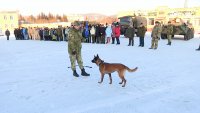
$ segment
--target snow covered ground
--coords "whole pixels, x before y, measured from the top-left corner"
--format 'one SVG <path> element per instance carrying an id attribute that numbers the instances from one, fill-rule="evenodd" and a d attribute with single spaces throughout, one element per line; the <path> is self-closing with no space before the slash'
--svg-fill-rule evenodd
<path id="1" fill-rule="evenodd" d="M 166 46 L 167 40 L 160 40 L 158 50 L 149 50 L 150 44 L 151 42 L 149 32 L 145 39 L 145 48 L 138 47 L 138 38 L 135 38 L 135 46 L 131 47 L 127 45 L 129 40 L 121 37 L 121 45 L 114 45 L 110 44 L 106 45 L 96 44 L 89 44 L 83 43 L 82 54 L 84 65 L 92 66 L 94 68 L 85 68 L 87 72 L 91 74 L 90 78 L 81 76 L 78 78 L 73 77 L 71 69 L 67 68 L 70 64 L 66 42 L 37 41 L 25 40 L 14 40 L 13 35 L 11 40 L 7 41 L 5 37 L 6 36 L 0 37 L 0 113 L 198 113 L 200 110 L 200 74 L 199 70 L 200 64 L 200 52 L 195 50 L 198 46 L 200 42 L 199 37 L 197 34 L 194 39 L 188 41 L 178 40 L 173 40 L 172 46 Z M 103 84 L 97 84 L 100 79 L 100 74 L 97 66 L 90 62 L 97 53 L 105 62 L 116 63 L 122 63 L 131 68 L 139 67 L 138 71 L 131 73 L 127 72 L 126 74 L 127 84 L 125 88 L 118 84 L 120 80 L 117 73 L 113 73 L 113 84 L 110 86 L 108 76 L 105 76 Z M 80 75 L 80 70 L 77 66 L 77 70 Z"/>

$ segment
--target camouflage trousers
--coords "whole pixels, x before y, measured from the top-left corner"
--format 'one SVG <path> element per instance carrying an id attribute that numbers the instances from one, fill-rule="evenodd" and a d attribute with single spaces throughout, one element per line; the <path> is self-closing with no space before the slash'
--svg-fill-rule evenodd
<path id="1" fill-rule="evenodd" d="M 158 40 L 160 40 L 156 37 L 152 37 L 151 48 L 157 48 L 158 46 Z"/>
<path id="2" fill-rule="evenodd" d="M 168 43 L 172 43 L 171 42 L 172 35 L 167 35 Z"/>
<path id="3" fill-rule="evenodd" d="M 80 69 L 83 69 L 83 63 L 82 59 L 81 52 L 79 52 L 74 55 L 71 54 L 69 55 L 71 64 L 71 68 L 73 71 L 76 70 L 76 60 Z"/>

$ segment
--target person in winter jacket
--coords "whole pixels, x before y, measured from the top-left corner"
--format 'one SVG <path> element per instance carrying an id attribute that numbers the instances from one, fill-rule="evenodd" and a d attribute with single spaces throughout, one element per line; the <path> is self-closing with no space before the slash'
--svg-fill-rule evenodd
<path id="1" fill-rule="evenodd" d="M 153 28 L 152 33 L 151 35 L 152 39 L 151 47 L 148 49 L 157 49 L 158 45 L 158 41 L 160 38 L 162 29 L 159 22 L 157 21 L 156 20 L 155 25 Z"/>
<path id="2" fill-rule="evenodd" d="M 103 24 L 100 26 L 100 43 L 105 44 L 105 31 L 106 29 Z"/>
<path id="3" fill-rule="evenodd" d="M 5 31 L 6 37 L 7 35 L 7 40 L 9 40 L 10 32 L 8 29 Z"/>
<path id="4" fill-rule="evenodd" d="M 68 51 L 70 59 L 71 64 L 71 68 L 73 72 L 73 76 L 78 77 L 79 77 L 79 74 L 77 74 L 76 69 L 76 64 L 75 66 L 76 62 L 75 64 L 76 60 L 78 64 L 80 69 L 81 69 L 81 75 L 84 76 L 90 76 L 90 74 L 86 73 L 84 67 L 83 68 L 83 63 L 81 53 L 82 44 L 81 43 L 84 38 L 83 39 L 82 34 L 80 30 L 80 23 L 79 23 L 75 21 L 76 22 L 72 23 L 73 27 L 69 30 L 68 43 Z"/>
<path id="5" fill-rule="evenodd" d="M 96 42 L 95 35 L 95 28 L 93 24 L 90 30 L 91 35 L 92 39 L 92 43 L 95 43 Z"/>
<path id="6" fill-rule="evenodd" d="M 99 23 L 96 27 L 95 34 L 96 39 L 96 43 L 99 43 L 100 41 L 100 27 Z"/>
<path id="7" fill-rule="evenodd" d="M 130 45 L 134 46 L 134 40 L 135 30 L 133 26 L 131 24 L 127 29 L 124 35 L 125 35 L 125 37 L 129 38 L 129 42 L 128 46 L 132 46 Z"/>
<path id="8" fill-rule="evenodd" d="M 111 27 L 112 29 L 112 35 L 111 33 L 112 40 L 112 44 L 116 43 L 115 42 L 115 25 L 113 23 Z"/>
<path id="9" fill-rule="evenodd" d="M 108 25 L 108 28 L 107 26 L 105 33 L 106 31 L 106 44 L 110 43 L 110 39 L 112 34 L 112 29 L 110 25 Z"/>
<path id="10" fill-rule="evenodd" d="M 138 32 L 137 30 L 138 34 L 139 40 L 139 47 L 144 47 L 144 37 L 147 30 L 145 26 L 144 26 L 142 22 L 138 28 Z"/>
<path id="11" fill-rule="evenodd" d="M 115 28 L 115 36 L 117 43 L 118 46 L 120 44 L 120 40 L 119 40 L 121 32 L 120 34 L 120 27 L 118 22 L 117 21 Z"/>

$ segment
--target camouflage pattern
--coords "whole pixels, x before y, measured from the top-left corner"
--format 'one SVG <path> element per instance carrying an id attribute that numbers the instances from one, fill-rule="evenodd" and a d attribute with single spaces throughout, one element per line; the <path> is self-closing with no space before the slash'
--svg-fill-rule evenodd
<path id="1" fill-rule="evenodd" d="M 172 27 L 173 25 L 173 31 L 171 35 L 172 35 L 172 39 L 174 36 L 175 35 L 184 35 L 184 39 L 190 39 L 194 37 L 194 29 L 192 25 L 193 24 L 187 23 L 186 23 L 180 18 L 175 18 L 171 20 L 170 19 L 171 23 Z M 167 37 L 168 32 L 167 29 L 168 25 L 163 24 L 163 27 L 161 37 L 162 39 L 166 39 Z"/>
<path id="2" fill-rule="evenodd" d="M 83 38 L 81 33 L 80 30 L 74 29 L 76 28 L 72 28 L 69 30 L 68 39 L 68 51 L 71 63 L 71 67 L 73 71 L 74 70 L 76 69 L 75 63 L 76 65 L 76 59 L 78 64 L 81 70 L 82 68 L 83 70 L 83 63 L 81 53 L 82 44 L 81 43 Z"/>
<path id="3" fill-rule="evenodd" d="M 154 38 L 160 38 L 161 37 L 161 33 L 162 29 L 160 25 L 155 25 L 152 30 L 152 32 L 151 37 Z"/>
<path id="4" fill-rule="evenodd" d="M 157 48 L 158 46 L 158 40 L 160 39 L 161 35 L 162 28 L 161 27 L 159 23 L 157 26 L 156 24 L 153 28 L 151 36 L 152 37 L 152 41 L 151 45 L 152 43 L 151 48 Z"/>
<path id="5" fill-rule="evenodd" d="M 171 43 L 171 40 L 173 32 L 173 27 L 170 23 L 167 27 L 167 34 L 168 44 Z"/>

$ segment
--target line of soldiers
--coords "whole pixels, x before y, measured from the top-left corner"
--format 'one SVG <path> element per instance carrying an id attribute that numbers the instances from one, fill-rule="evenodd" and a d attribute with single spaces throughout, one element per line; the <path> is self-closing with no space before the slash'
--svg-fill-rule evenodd
<path id="1" fill-rule="evenodd" d="M 162 28 L 160 24 L 161 23 L 157 21 L 156 20 L 155 25 L 152 30 L 151 37 L 152 37 L 151 46 L 149 49 L 157 49 L 158 47 L 158 40 L 160 40 Z M 173 27 L 170 21 L 169 20 L 167 27 L 167 37 L 168 41 L 167 45 L 171 45 L 172 42 L 171 41 L 172 36 L 173 32 Z"/>

